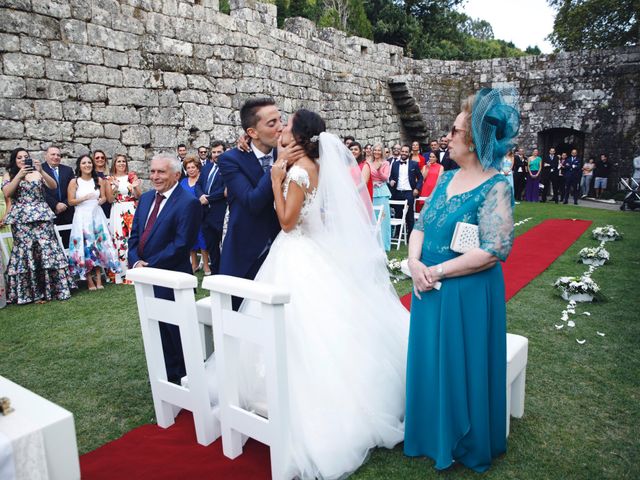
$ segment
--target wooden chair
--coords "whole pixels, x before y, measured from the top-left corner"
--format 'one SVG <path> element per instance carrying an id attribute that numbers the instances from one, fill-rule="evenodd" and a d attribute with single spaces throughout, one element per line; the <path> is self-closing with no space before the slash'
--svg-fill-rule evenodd
<path id="1" fill-rule="evenodd" d="M 242 453 L 244 435 L 270 446 L 272 479 L 284 479 L 285 461 L 287 456 L 289 399 L 288 392 L 287 357 L 285 330 L 284 305 L 289 302 L 289 292 L 271 285 L 224 275 L 216 275 L 204 278 L 202 287 L 211 291 L 211 312 L 213 327 L 223 449 L 224 455 L 233 460 Z M 238 384 L 239 351 L 241 342 L 250 342 L 262 347 L 265 362 L 268 419 L 241 407 Z M 262 303 L 260 318 L 246 314 L 232 311 L 231 295 Z"/>
<path id="2" fill-rule="evenodd" d="M 408 210 L 408 204 L 407 200 L 390 200 L 389 203 L 392 209 L 396 206 L 402 206 L 402 213 L 400 218 L 392 217 L 390 221 L 392 232 L 391 245 L 395 245 L 399 250 L 401 243 L 407 244 L 407 234 L 406 217 Z M 393 235 L 397 230 L 397 238 Z"/>
<path id="3" fill-rule="evenodd" d="M 197 285 L 197 278 L 191 274 L 145 267 L 127 270 L 126 278 L 134 282 L 139 315 L 155 411 L 158 425 L 163 428 L 171 427 L 180 408 L 189 409 L 193 414 L 198 444 L 207 446 L 220 437 L 220 424 L 218 418 L 218 407 L 211 404 L 206 377 L 194 293 L 194 289 Z M 159 326 L 159 322 L 175 325 L 179 327 L 187 375 L 183 381 L 183 385 L 177 385 L 167 381 Z M 175 301 L 156 298 L 153 291 L 154 285 L 174 290 Z"/>

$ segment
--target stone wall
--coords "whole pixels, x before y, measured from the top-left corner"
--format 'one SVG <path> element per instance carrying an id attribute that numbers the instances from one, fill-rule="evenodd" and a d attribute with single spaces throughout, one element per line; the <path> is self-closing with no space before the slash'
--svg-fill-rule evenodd
<path id="1" fill-rule="evenodd" d="M 431 134 L 435 137 L 449 130 L 463 97 L 482 86 L 507 82 L 516 85 L 522 93 L 523 128 L 519 141 L 529 148 L 538 142 L 538 131 L 565 125 L 585 133 L 585 150 L 610 152 L 614 160 L 629 160 L 631 149 L 639 147 L 640 49 L 541 56 L 465 63 L 404 58 L 401 48 L 348 36 L 333 29 L 318 30 L 308 19 L 288 19 L 284 29 L 276 29 L 276 7 L 251 0 L 232 0 L 231 16 L 218 12 L 218 0 L 3 0 L 0 4 L 0 158 L 7 159 L 9 150 L 20 144 L 36 154 L 52 142 L 62 146 L 67 163 L 88 150 L 104 149 L 110 158 L 115 153 L 128 153 L 136 170 L 145 173 L 148 159 L 157 151 L 172 150 L 181 142 L 195 148 L 214 139 L 233 141 L 239 133 L 238 108 L 250 95 L 273 95 L 286 115 L 301 107 L 313 108 L 326 118 L 330 130 L 342 135 L 351 133 L 364 142 L 400 140 L 400 123 L 387 86 L 389 78 L 405 78 L 419 104 Z"/>

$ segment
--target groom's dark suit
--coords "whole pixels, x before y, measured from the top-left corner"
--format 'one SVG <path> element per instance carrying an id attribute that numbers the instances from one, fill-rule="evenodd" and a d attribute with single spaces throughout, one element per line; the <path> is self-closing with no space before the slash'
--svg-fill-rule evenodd
<path id="1" fill-rule="evenodd" d="M 197 237 L 201 221 L 201 207 L 199 202 L 178 184 L 161 209 L 145 243 L 143 252 L 139 251 L 140 241 L 157 193 L 154 189 L 141 195 L 138 207 L 135 213 L 128 245 L 128 261 L 130 269 L 139 261 L 145 261 L 151 267 L 188 273 L 192 273 L 190 258 L 190 250 Z M 178 326 L 159 323 L 168 380 L 176 382 L 186 374 Z M 157 298 L 174 300 L 173 290 L 155 286 L 154 291 Z"/>
<path id="2" fill-rule="evenodd" d="M 225 185 L 217 164 L 213 162 L 208 162 L 201 171 L 199 179 L 195 186 L 195 191 L 198 198 L 205 194 L 209 203 L 202 206 L 203 214 L 202 232 L 205 239 L 207 250 L 210 256 L 211 270 L 213 274 L 218 274 L 220 269 L 220 243 L 222 239 L 223 227 L 227 204 L 225 193 Z M 211 176 L 211 182 L 208 181 Z"/>
<path id="3" fill-rule="evenodd" d="M 227 200 L 229 204 L 230 214 L 227 230 L 221 253 L 220 274 L 230 275 L 248 279 L 254 278 L 266 256 L 272 243 L 281 229 L 275 211 L 270 172 L 264 172 L 261 165 L 253 151 L 243 152 L 237 148 L 228 151 L 220 156 L 218 162 L 227 190 Z M 234 308 L 238 308 L 241 299 L 234 299 Z M 277 155 L 274 148 L 273 155 Z"/>

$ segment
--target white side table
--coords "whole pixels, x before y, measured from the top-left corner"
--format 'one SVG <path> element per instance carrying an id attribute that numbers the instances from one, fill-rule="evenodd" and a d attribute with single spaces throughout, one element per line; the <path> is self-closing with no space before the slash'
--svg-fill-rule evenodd
<path id="1" fill-rule="evenodd" d="M 80 468 L 73 415 L 68 411 L 11 381 L 0 375 L 0 396 L 5 396 L 9 398 L 12 406 L 15 410 L 7 416 L 0 416 L 0 433 L 6 436 L 11 442 L 18 441 L 22 437 L 32 434 L 36 431 L 40 431 L 43 437 L 46 461 L 49 478 L 55 480 L 75 480 L 80 478 Z"/>

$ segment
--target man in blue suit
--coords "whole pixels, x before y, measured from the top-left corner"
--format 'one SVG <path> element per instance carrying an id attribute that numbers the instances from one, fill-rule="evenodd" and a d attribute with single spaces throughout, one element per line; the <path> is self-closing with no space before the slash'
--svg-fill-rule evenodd
<path id="1" fill-rule="evenodd" d="M 579 188 L 582 172 L 582 161 L 578 155 L 577 149 L 571 149 L 571 155 L 565 162 L 563 176 L 564 174 L 565 184 L 564 199 L 563 204 L 567 204 L 570 194 L 573 193 L 574 203 L 576 206 L 578 203 L 578 199 L 580 195 L 580 186 Z"/>
<path id="2" fill-rule="evenodd" d="M 220 267 L 220 245 L 222 238 L 224 220 L 227 206 L 226 189 L 218 164 L 218 158 L 223 150 L 223 142 L 217 141 L 212 144 L 211 150 L 212 154 L 211 159 L 203 168 L 195 188 L 196 195 L 199 199 L 203 209 L 202 224 L 202 230 L 210 260 L 210 270 L 212 274 L 218 274 Z"/>
<path id="3" fill-rule="evenodd" d="M 182 166 L 174 155 L 160 154 L 152 159 L 150 167 L 150 177 L 154 190 L 144 193 L 140 198 L 138 207 L 135 213 L 128 245 L 128 262 L 130 268 L 152 267 L 188 273 L 192 273 L 190 258 L 190 249 L 196 239 L 200 226 L 202 214 L 200 204 L 190 193 L 179 187 L 178 182 L 181 174 Z M 181 378 L 186 372 L 179 331 L 177 326 L 160 323 L 160 329 L 167 377 L 170 382 L 179 383 Z M 154 291 L 157 298 L 174 300 L 173 291 L 169 289 L 156 287 Z"/>
<path id="4" fill-rule="evenodd" d="M 248 279 L 253 279 L 264 261 L 275 238 L 281 230 L 273 204 L 274 200 L 271 182 L 270 170 L 277 155 L 278 140 L 282 131 L 281 114 L 272 98 L 253 98 L 244 103 L 240 111 L 241 124 L 250 140 L 249 151 L 245 152 L 237 148 L 225 152 L 219 159 L 219 165 L 226 187 L 230 213 L 229 220 L 221 254 L 220 274 L 235 276 Z M 290 163 L 295 160 L 293 147 L 288 147 L 281 150 L 281 160 L 285 159 Z M 242 299 L 233 298 L 233 308 L 238 309 Z"/>
<path id="5" fill-rule="evenodd" d="M 418 162 L 409 159 L 410 149 L 408 145 L 401 146 L 400 160 L 392 164 L 389 180 L 389 184 L 391 188 L 392 200 L 407 200 L 408 204 L 408 209 L 406 218 L 407 230 L 407 235 L 410 235 L 414 225 L 414 201 L 419 195 L 422 188 L 423 178 L 419 168 Z M 400 217 L 402 213 L 402 207 L 394 207 L 396 217 Z"/>
<path id="6" fill-rule="evenodd" d="M 53 145 L 48 147 L 45 153 L 45 162 L 42 166 L 43 170 L 57 182 L 57 187 L 54 189 L 45 188 L 45 199 L 47 203 L 56 215 L 55 222 L 56 225 L 66 225 L 72 223 L 74 214 L 74 207 L 69 205 L 67 195 L 68 186 L 71 180 L 75 177 L 74 170 L 67 166 L 61 164 L 61 153 L 59 148 Z M 65 248 L 68 248 L 70 231 L 61 231 L 61 237 Z"/>

